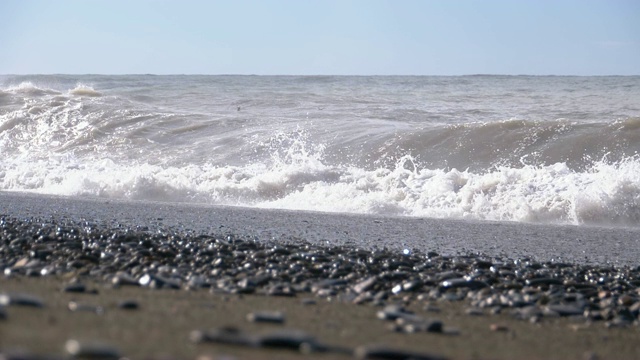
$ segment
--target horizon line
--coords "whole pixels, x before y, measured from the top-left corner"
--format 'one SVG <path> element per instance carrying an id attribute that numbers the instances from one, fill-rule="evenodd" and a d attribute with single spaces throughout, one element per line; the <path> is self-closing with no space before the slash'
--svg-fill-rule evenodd
<path id="1" fill-rule="evenodd" d="M 212 73 L 2 73 L 0 76 L 254 76 L 267 77 L 272 76 L 311 77 L 468 77 L 477 76 L 530 77 L 629 77 L 640 76 L 640 74 L 595 74 L 589 75 L 567 74 L 510 74 L 488 73 L 450 74 L 266 74 L 244 73 L 220 73 L 216 74 Z"/>

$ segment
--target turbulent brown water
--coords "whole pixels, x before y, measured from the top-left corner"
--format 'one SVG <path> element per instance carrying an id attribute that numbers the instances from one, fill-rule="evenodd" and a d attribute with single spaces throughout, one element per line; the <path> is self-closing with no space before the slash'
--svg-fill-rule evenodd
<path id="1" fill-rule="evenodd" d="M 403 216 L 571 224 L 638 226 L 640 218 L 640 77 L 544 77 L 510 76 L 412 77 L 278 76 L 186 76 L 0 75 L 0 190 L 100 197 Z"/>

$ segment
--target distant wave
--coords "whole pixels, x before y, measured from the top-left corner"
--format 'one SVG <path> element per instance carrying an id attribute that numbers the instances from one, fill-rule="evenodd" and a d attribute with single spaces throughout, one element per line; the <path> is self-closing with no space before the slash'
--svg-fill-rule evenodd
<path id="1" fill-rule="evenodd" d="M 90 86 L 82 84 L 78 84 L 75 88 L 70 90 L 69 93 L 76 96 L 99 97 L 103 95 L 101 93 L 96 91 Z"/>
<path id="2" fill-rule="evenodd" d="M 10 93 L 26 95 L 31 96 L 39 96 L 59 94 L 59 92 L 55 90 L 46 88 L 39 87 L 32 83 L 27 81 L 28 82 L 23 82 L 15 86 L 11 86 L 6 89 L 6 92 Z"/>

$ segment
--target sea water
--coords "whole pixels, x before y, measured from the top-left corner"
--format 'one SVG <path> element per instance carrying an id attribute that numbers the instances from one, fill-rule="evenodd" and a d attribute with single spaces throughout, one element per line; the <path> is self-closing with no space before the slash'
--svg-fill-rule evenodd
<path id="1" fill-rule="evenodd" d="M 476 76 L 435 77 L 429 76 L 280 76 L 31 75 L 20 76 L 0 75 L 0 190 L 91 197 L 194 203 L 399 216 L 640 227 L 640 77 Z"/>

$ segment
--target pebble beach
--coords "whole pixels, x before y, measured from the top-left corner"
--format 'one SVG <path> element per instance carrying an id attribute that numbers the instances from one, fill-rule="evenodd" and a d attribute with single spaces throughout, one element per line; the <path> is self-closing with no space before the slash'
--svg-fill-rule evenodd
<path id="1" fill-rule="evenodd" d="M 599 359 L 640 358 L 637 342 L 640 307 L 640 268 L 637 264 L 640 232 L 632 228 L 578 227 L 383 217 L 61 197 L 18 193 L 0 193 L 0 355 L 4 359 L 110 358 L 151 359 L 338 358 L 387 359 Z M 557 241 L 562 235 L 574 241 Z"/>

